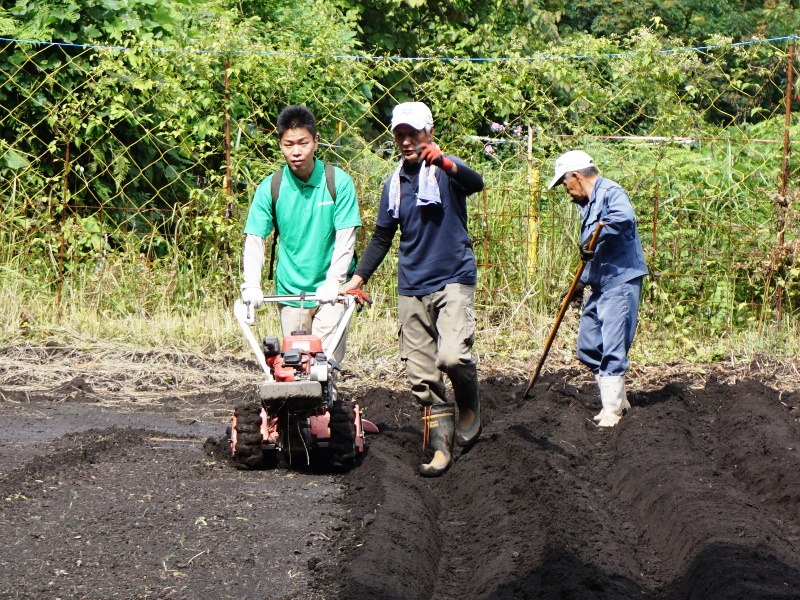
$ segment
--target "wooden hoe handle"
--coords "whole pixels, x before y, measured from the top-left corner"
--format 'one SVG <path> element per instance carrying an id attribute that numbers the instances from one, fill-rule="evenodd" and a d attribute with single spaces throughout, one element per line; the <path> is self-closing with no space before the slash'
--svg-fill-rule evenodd
<path id="1" fill-rule="evenodd" d="M 524 393 L 522 398 L 526 398 L 538 379 L 543 365 L 551 347 L 561 323 L 572 300 L 572 296 L 584 270 L 586 265 L 586 261 L 582 261 L 575 275 L 570 288 L 565 297 L 561 308 L 547 342 L 543 353 Z M 588 247 L 589 252 L 594 250 L 601 230 L 605 223 L 600 220 L 593 234 Z"/>

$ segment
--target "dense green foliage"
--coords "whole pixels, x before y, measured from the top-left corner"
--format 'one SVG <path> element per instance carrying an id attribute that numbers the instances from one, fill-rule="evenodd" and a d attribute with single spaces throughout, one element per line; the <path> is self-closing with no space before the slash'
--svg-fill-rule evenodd
<path id="1" fill-rule="evenodd" d="M 786 42 L 731 45 L 755 31 L 771 36 L 790 32 L 799 12 L 787 4 L 747 3 L 743 10 L 692 0 L 655 3 L 527 0 L 501 2 L 397 0 L 371 2 L 260 0 L 244 4 L 218 0 L 44 0 L 37 3 L 20 0 L 0 7 L 0 36 L 65 44 L 5 43 L 0 54 L 0 191 L 6 198 L 0 243 L 9 257 L 24 247 L 26 267 L 37 274 L 36 285 L 98 299 L 100 305 L 126 314 L 167 304 L 185 312 L 236 290 L 242 221 L 256 185 L 282 162 L 273 133 L 276 114 L 285 104 L 304 103 L 318 116 L 323 158 L 345 167 L 355 178 L 369 230 L 382 182 L 396 160 L 387 127 L 392 107 L 399 101 L 422 99 L 433 108 L 440 144 L 479 167 L 488 184 L 487 195 L 472 204 L 472 231 L 482 271 L 484 313 L 497 322 L 522 301 L 547 312 L 576 258 L 566 241 L 575 235 L 574 211 L 556 193 L 540 191 L 554 155 L 577 144 L 592 152 L 606 173 L 632 190 L 651 268 L 661 275 L 647 285 L 648 304 L 669 322 L 715 334 L 763 321 L 777 282 L 786 287 L 787 310 L 795 310 L 800 294 L 795 247 L 774 252 L 779 214 L 793 223 L 785 198 L 775 201 L 782 170 L 783 101 L 786 83 Z M 121 297 L 93 295 L 111 282 L 129 282 L 138 293 Z M 376 281 L 392 297 L 391 258 Z M 699 51 L 664 51 L 700 41 L 713 46 Z"/>
<path id="2" fill-rule="evenodd" d="M 800 29 L 800 13 L 794 0 L 717 1 L 697 0 L 620 0 L 609 2 L 598 0 L 571 0 L 565 3 L 546 0 L 477 1 L 473 0 L 383 0 L 367 3 L 344 0 L 333 1 L 356 25 L 359 41 L 368 52 L 405 56 L 524 56 L 547 47 L 549 43 L 583 33 L 598 37 L 624 36 L 641 27 L 654 27 L 663 31 L 663 41 L 686 45 L 702 44 L 715 36 L 725 36 L 737 41 L 760 37 L 776 37 L 796 34 Z"/>
<path id="3" fill-rule="evenodd" d="M 630 30 L 655 24 L 662 25 L 669 36 L 679 38 L 683 44 L 690 45 L 704 42 L 715 35 L 728 36 L 737 41 L 749 39 L 754 36 L 763 37 L 776 37 L 796 34 L 800 29 L 800 11 L 792 7 L 793 0 L 762 0 L 748 1 L 718 0 L 711 2 L 703 0 L 620 0 L 613 2 L 604 2 L 600 0 L 572 0 L 566 4 L 560 24 L 560 30 L 563 35 L 570 31 L 587 32 L 597 36 L 623 35 Z"/>
<path id="4" fill-rule="evenodd" d="M 60 1 L 56 0 L 19 0 L 4 10 L 17 22 L 12 31 L 4 31 L 4 35 L 11 34 L 20 39 L 56 41 L 79 44 L 100 42 L 115 43 L 135 37 L 145 40 L 168 39 L 177 34 L 181 21 L 181 13 L 192 0 L 105 0 L 101 2 L 81 0 Z"/>

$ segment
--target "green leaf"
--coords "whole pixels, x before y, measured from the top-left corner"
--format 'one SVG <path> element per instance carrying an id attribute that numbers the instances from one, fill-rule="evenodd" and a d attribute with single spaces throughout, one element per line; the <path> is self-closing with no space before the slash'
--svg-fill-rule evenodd
<path id="1" fill-rule="evenodd" d="M 30 163 L 26 158 L 13 150 L 9 149 L 3 157 L 4 164 L 9 168 L 13 170 L 19 170 L 28 167 Z"/>

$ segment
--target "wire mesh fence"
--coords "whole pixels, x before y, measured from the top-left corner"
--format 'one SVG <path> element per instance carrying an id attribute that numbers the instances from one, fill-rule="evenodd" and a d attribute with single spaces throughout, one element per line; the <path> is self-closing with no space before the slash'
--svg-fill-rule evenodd
<path id="1" fill-rule="evenodd" d="M 767 321 L 798 310 L 796 165 L 789 157 L 798 128 L 790 109 L 796 98 L 793 70 L 795 38 L 670 51 L 642 33 L 604 54 L 584 54 L 581 47 L 567 48 L 569 55 L 483 60 L 284 55 L 251 51 L 169 51 L 141 47 L 105 48 L 0 41 L 0 192 L 5 200 L 0 231 L 0 264 L 23 267 L 34 281 L 63 293 L 92 295 L 100 286 L 132 284 L 138 292 L 127 308 L 136 309 L 169 300 L 191 304 L 236 293 L 243 222 L 257 183 L 284 163 L 274 134 L 276 114 L 287 104 L 304 103 L 318 116 L 321 159 L 344 168 L 354 179 L 363 212 L 362 247 L 372 230 L 382 185 L 398 159 L 388 124 L 394 104 L 409 100 L 425 101 L 434 111 L 436 138 L 446 151 L 458 155 L 484 175 L 487 190 L 470 198 L 470 226 L 479 267 L 479 302 L 492 315 L 524 302 L 541 309 L 552 309 L 577 264 L 577 212 L 561 190 L 545 191 L 555 155 L 579 147 L 592 154 L 602 173 L 626 187 L 634 203 L 652 277 L 646 283 L 644 303 L 664 321 L 714 334 Z M 392 291 L 394 262 L 387 259 L 372 283 Z"/>

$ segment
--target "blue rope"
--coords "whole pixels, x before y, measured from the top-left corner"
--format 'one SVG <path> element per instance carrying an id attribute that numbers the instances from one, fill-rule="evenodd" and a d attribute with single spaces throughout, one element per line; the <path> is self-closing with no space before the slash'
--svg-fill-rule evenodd
<path id="1" fill-rule="evenodd" d="M 634 56 L 642 52 L 628 52 L 624 53 L 611 53 L 592 55 L 549 55 L 545 54 L 528 57 L 407 57 L 350 55 L 332 55 L 330 59 L 341 60 L 370 60 L 374 61 L 385 60 L 402 62 L 528 62 L 540 60 L 546 61 L 557 60 L 583 60 L 597 58 L 614 58 Z M 780 37 L 725 44 L 659 50 L 659 54 L 672 54 L 684 52 L 699 52 L 728 47 L 741 47 L 759 44 L 798 40 L 800 36 L 791 35 Z M 178 53 L 232 54 L 281 57 L 316 57 L 311 53 L 292 53 L 267 51 L 186 49 L 182 50 L 170 49 L 152 49 L 157 52 Z M 110 46 L 29 40 L 23 40 L 0 37 L 0 42 L 76 48 L 106 51 L 131 51 L 131 48 L 120 46 Z"/>

